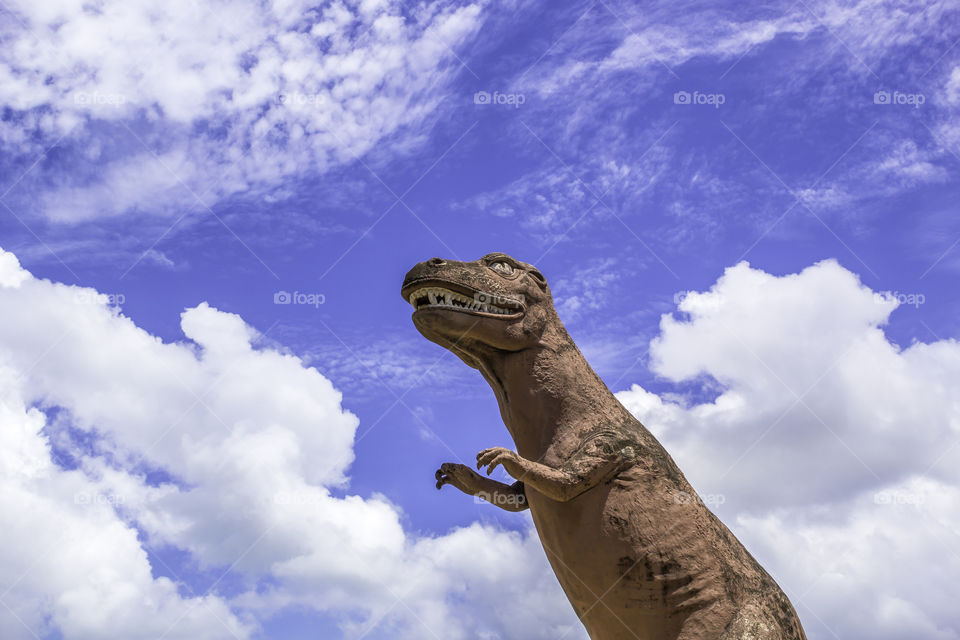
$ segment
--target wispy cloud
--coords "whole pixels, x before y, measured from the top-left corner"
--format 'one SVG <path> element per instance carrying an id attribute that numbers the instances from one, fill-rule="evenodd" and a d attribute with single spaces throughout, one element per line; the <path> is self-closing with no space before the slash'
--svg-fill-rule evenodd
<path id="1" fill-rule="evenodd" d="M 274 189 L 283 178 L 314 174 L 354 159 L 408 127 L 420 127 L 442 98 L 445 84 L 460 67 L 454 49 L 477 30 L 481 20 L 478 5 L 435 4 L 406 16 L 398 3 L 331 4 L 323 9 L 297 5 L 203 4 L 169 4 L 158 10 L 153 5 L 121 2 L 92 6 L 23 3 L 12 3 L 3 31 L 7 54 L 0 70 L 0 103 L 14 112 L 0 123 L 0 139 L 37 155 L 55 141 L 62 151 L 44 162 L 25 180 L 33 188 L 44 185 L 40 212 L 53 219 L 72 222 L 139 211 L 153 213 L 203 209 L 232 194 Z M 87 158 L 83 151 L 101 143 L 100 132 L 124 141 Z M 87 169 L 63 172 L 61 162 L 87 165 Z"/>

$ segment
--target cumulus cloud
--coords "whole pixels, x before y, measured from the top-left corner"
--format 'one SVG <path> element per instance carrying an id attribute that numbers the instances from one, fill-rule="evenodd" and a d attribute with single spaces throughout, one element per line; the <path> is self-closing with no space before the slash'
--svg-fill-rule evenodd
<path id="1" fill-rule="evenodd" d="M 79 471 L 61 469 L 52 462 L 50 445 L 43 431 L 46 421 L 44 413 L 23 403 L 22 373 L 4 363 L 0 368 L 0 516 L 4 524 L 4 544 L 0 546 L 0 572 L 4 576 L 0 622 L 6 639 L 33 638 L 59 632 L 65 638 L 101 638 L 107 635 L 132 638 L 222 638 L 248 636 L 252 626 L 240 620 L 219 596 L 183 597 L 171 579 L 152 576 L 150 563 L 135 531 L 114 511 L 122 502 L 121 495 Z"/>
<path id="2" fill-rule="evenodd" d="M 7 629 L 58 630 L 66 639 L 118 635 L 133 637 L 244 637 L 251 635 L 259 621 L 293 605 L 327 613 L 339 619 L 348 638 L 375 629 L 374 637 L 415 637 L 443 633 L 444 637 L 550 638 L 581 633 L 532 530 L 520 534 L 477 524 L 435 537 L 421 537 L 403 530 L 400 509 L 382 496 L 345 495 L 358 419 L 341 407 L 341 394 L 324 377 L 296 357 L 258 346 L 258 333 L 239 317 L 202 304 L 182 313 L 183 342 L 164 343 L 121 315 L 109 297 L 93 290 L 37 279 L 21 268 L 12 253 L 0 252 L 0 303 L 6 314 L 0 326 L 0 361 L 3 422 L 0 471 L 5 477 L 1 508 L 10 527 L 0 556 L 5 576 L 19 577 L 0 598 L 9 608 Z M 227 600 L 215 592 L 199 597 L 182 597 L 175 581 L 154 575 L 146 549 L 166 546 L 184 550 L 198 566 L 239 576 L 243 592 Z"/>
<path id="3" fill-rule="evenodd" d="M 960 345 L 952 338 L 902 347 L 889 340 L 882 329 L 899 304 L 911 304 L 907 294 L 893 296 L 872 291 L 832 259 L 779 278 L 743 263 L 730 267 L 709 291 L 686 293 L 675 313 L 662 316 L 659 335 L 651 344 L 651 368 L 668 382 L 713 381 L 722 389 L 711 402 L 695 402 L 655 394 L 635 384 L 617 397 L 659 437 L 700 492 L 713 500 L 721 516 L 793 596 L 806 625 L 820 637 L 868 638 L 957 637 L 960 631 L 943 596 L 960 572 L 956 512 L 960 505 L 957 476 L 960 427 Z"/>
<path id="4" fill-rule="evenodd" d="M 71 179 L 40 177 L 42 214 L 57 220 L 75 221 L 138 211 L 199 210 L 230 194 L 276 189 L 278 179 L 322 171 L 363 154 L 409 126 L 421 124 L 445 96 L 447 82 L 459 66 L 453 49 L 476 31 L 480 23 L 480 5 L 439 2 L 406 9 L 396 1 L 340 0 L 319 7 L 307 2 L 225 3 L 170 2 L 160 7 L 148 2 L 7 2 L 8 17 L 0 28 L 5 45 L 0 61 L 0 104 L 11 111 L 0 122 L 0 141 L 30 160 L 56 143 L 62 161 L 72 163 Z"/>
<path id="5" fill-rule="evenodd" d="M 1 472 L 5 478 L 0 507 L 12 528 L 0 557 L 8 582 L 0 615 L 13 636 L 56 630 L 67 638 L 101 637 L 107 630 L 137 637 L 249 637 L 260 621 L 295 606 L 337 617 L 346 637 L 418 637 L 441 630 L 445 637 L 549 638 L 582 634 L 532 532 L 506 532 L 481 523 L 426 538 L 404 530 L 400 509 L 382 496 L 349 495 L 349 470 L 358 423 L 328 380 L 293 356 L 262 347 L 256 331 L 240 318 L 203 304 L 183 312 L 184 342 L 165 343 L 138 328 L 93 290 L 36 279 L 7 252 L 0 254 L 0 304 L 7 311 L 0 329 Z M 874 292 L 834 261 L 824 261 L 795 274 L 775 276 L 741 263 L 728 269 L 710 290 L 682 295 L 676 313 L 662 316 L 659 335 L 651 344 L 651 368 L 668 382 L 701 381 L 720 392 L 709 402 L 634 387 L 617 395 L 662 440 L 701 493 L 717 511 L 790 593 L 813 637 L 884 638 L 958 638 L 948 594 L 960 568 L 956 442 L 960 423 L 960 344 L 950 339 L 899 347 L 887 338 L 882 328 L 904 300 Z M 158 546 L 181 548 L 201 567 L 233 572 L 242 583 L 238 594 L 185 595 L 182 584 L 156 574 L 146 549 Z"/>

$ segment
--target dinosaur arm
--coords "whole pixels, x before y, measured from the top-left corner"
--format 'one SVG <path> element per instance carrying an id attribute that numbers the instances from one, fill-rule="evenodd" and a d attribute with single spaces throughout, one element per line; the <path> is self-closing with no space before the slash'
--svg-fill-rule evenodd
<path id="1" fill-rule="evenodd" d="M 449 484 L 468 494 L 482 499 L 507 511 L 518 512 L 528 508 L 523 482 L 516 482 L 510 485 L 480 475 L 465 465 L 454 463 L 444 463 L 435 473 L 437 489 L 441 489 L 445 484 Z"/>
<path id="2" fill-rule="evenodd" d="M 509 485 L 487 478 L 480 478 L 485 481 L 473 495 L 507 511 L 517 512 L 529 509 L 526 497 L 524 483 L 519 481 Z"/>
<path id="3" fill-rule="evenodd" d="M 479 452 L 477 459 L 477 468 L 488 466 L 487 472 L 488 476 L 497 465 L 502 465 L 509 474 L 553 500 L 564 502 L 571 500 L 610 477 L 623 465 L 621 460 L 589 456 L 573 460 L 562 469 L 555 468 L 523 458 L 513 451 L 500 447 L 495 447 Z"/>
<path id="4" fill-rule="evenodd" d="M 526 497 L 524 484 L 521 480 L 509 485 L 494 481 L 490 481 L 496 486 L 494 490 L 490 492 L 481 491 L 475 495 L 505 510 L 513 512 L 519 512 L 529 508 Z"/>

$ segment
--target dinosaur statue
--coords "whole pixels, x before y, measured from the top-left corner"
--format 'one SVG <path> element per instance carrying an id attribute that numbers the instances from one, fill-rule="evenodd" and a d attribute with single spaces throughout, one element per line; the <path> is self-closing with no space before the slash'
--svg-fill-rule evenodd
<path id="1" fill-rule="evenodd" d="M 446 348 L 483 375 L 494 391 L 503 420 L 514 441 L 517 452 L 498 446 L 478 453 L 476 469 L 503 467 L 517 482 L 507 486 L 460 464 L 444 463 L 436 473 L 437 489 L 447 484 L 513 512 L 529 509 L 552 568 L 581 622 L 593 640 L 806 640 L 796 612 L 777 584 L 717 517 L 705 506 L 661 444 L 615 397 L 589 365 L 558 318 L 546 280 L 533 266 L 496 252 L 470 263 L 432 258 L 413 267 L 406 276 L 400 293 L 415 309 L 412 322 L 425 338 Z"/>

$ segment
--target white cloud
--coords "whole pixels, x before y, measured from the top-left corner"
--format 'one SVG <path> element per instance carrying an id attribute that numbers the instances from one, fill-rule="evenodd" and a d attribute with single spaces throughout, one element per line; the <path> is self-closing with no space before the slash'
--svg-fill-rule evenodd
<path id="1" fill-rule="evenodd" d="M 336 1 L 321 9 L 304 2 L 245 3 L 143 2 L 110 1 L 93 5 L 65 0 L 58 2 L 11 2 L 7 8 L 17 16 L 3 22 L 4 53 L 0 58 L 0 103 L 20 115 L 0 123 L 0 142 L 37 155 L 56 141 L 89 167 L 75 183 L 57 184 L 41 198 L 44 214 L 56 220 L 76 221 L 137 211 L 166 212 L 174 208 L 203 209 L 196 196 L 208 204 L 236 192 L 271 190 L 281 178 L 321 171 L 359 156 L 408 127 L 421 124 L 446 94 L 446 82 L 458 68 L 453 49 L 476 31 L 481 21 L 479 5 L 436 3 L 405 12 L 401 2 Z"/>
<path id="2" fill-rule="evenodd" d="M 946 80 L 944 87 L 944 96 L 948 104 L 955 105 L 960 104 L 960 67 L 955 66 L 951 71 L 949 76 Z"/>
<path id="3" fill-rule="evenodd" d="M 624 138 L 619 127 L 593 132 L 591 152 L 572 167 L 551 167 L 530 172 L 498 188 L 477 194 L 454 205 L 456 210 L 499 218 L 505 218 L 525 229 L 535 232 L 532 237 L 548 249 L 562 242 L 576 240 L 578 232 L 609 217 L 611 209 L 616 215 L 627 216 L 639 207 L 638 203 L 666 176 L 672 153 L 661 146 L 661 135 L 668 132 L 668 124 L 648 134 L 648 139 L 638 144 L 634 138 Z M 521 135 L 529 136 L 525 129 Z"/>
<path id="4" fill-rule="evenodd" d="M 936 30 L 939 22 L 955 8 L 948 2 L 917 2 L 903 3 L 896 0 L 862 0 L 851 3 L 831 0 L 810 6 L 810 12 L 816 16 L 817 24 L 830 31 L 843 42 L 842 55 L 856 54 L 867 66 L 874 65 L 879 57 L 898 47 L 913 43 L 922 38 L 930 38 L 932 30 Z M 856 59 L 850 59 L 851 66 L 862 64 Z"/>
<path id="5" fill-rule="evenodd" d="M 942 47 L 926 63 L 932 65 L 953 44 L 937 25 L 951 18 L 952 6 L 944 2 L 906 3 L 883 0 L 862 0 L 855 2 L 780 3 L 763 8 L 760 19 L 755 8 L 695 6 L 679 12 L 673 3 L 649 3 L 641 9 L 598 6 L 587 12 L 535 66 L 536 74 L 524 70 L 516 90 L 539 91 L 544 100 L 528 102 L 530 109 L 539 102 L 552 112 L 545 122 L 562 121 L 564 129 L 552 137 L 561 150 L 568 141 L 589 141 L 604 128 L 612 110 L 635 108 L 639 100 L 646 120 L 653 113 L 670 113 L 669 121 L 688 113 L 687 108 L 673 106 L 670 93 L 676 89 L 724 94 L 733 112 L 720 111 L 728 125 L 737 109 L 745 109 L 761 119 L 773 112 L 791 112 L 797 104 L 819 104 L 824 108 L 804 116 L 801 129 L 821 128 L 819 116 L 841 110 L 863 112 L 888 124 L 867 130 L 870 120 L 863 120 L 864 140 L 855 142 L 856 134 L 824 161 L 824 176 L 807 175 L 796 181 L 785 175 L 783 179 L 797 187 L 826 179 L 823 185 L 797 191 L 810 207 L 836 209 L 887 195 L 895 195 L 925 183 L 944 181 L 949 176 L 941 143 L 957 150 L 956 117 L 942 109 L 955 103 L 957 74 L 941 80 L 936 65 L 910 79 L 895 80 L 889 68 L 904 63 L 903 46 Z M 735 81 L 738 64 L 754 62 L 775 47 L 789 50 L 787 66 L 772 71 L 778 82 L 765 84 L 762 98 L 745 92 Z M 688 202 L 719 182 L 732 196 L 739 185 L 708 178 L 707 182 L 672 196 L 673 207 L 688 221 L 691 215 L 698 217 L 693 227 L 702 235 L 701 223 L 714 226 L 716 216 L 703 215 L 717 205 Z M 873 90 L 925 95 L 922 113 L 934 114 L 934 141 L 925 128 L 911 129 L 905 116 L 917 115 L 913 105 L 873 105 Z M 719 66 L 714 80 L 694 80 L 682 67 L 691 63 Z M 573 156 L 608 155 L 606 138 L 589 149 L 578 148 Z M 668 170 L 677 183 L 692 172 L 690 159 Z M 558 119 L 556 104 L 574 104 L 577 113 Z M 867 93 L 859 79 L 880 82 L 879 75 L 885 80 Z M 500 211 L 520 211 L 513 203 L 494 203 Z M 757 219 L 761 231 L 768 229 L 773 219 Z M 613 126 L 622 139 L 623 123 L 617 119 Z M 526 206 L 539 219 L 542 206 Z M 646 128 L 661 132 L 663 126 L 653 122 Z M 716 167 L 707 167 L 702 173 L 716 175 Z M 557 217 L 557 210 L 547 212 L 550 219 Z M 677 233 L 671 230 L 660 235 L 669 237 Z"/>
<path id="6" fill-rule="evenodd" d="M 526 229 L 543 230 L 544 240 L 548 245 L 564 238 L 566 234 L 595 200 L 577 177 L 568 171 L 552 169 L 542 170 L 523 176 L 500 188 L 478 194 L 457 205 L 459 209 L 478 212 L 483 215 L 508 219 L 510 224 L 517 224 Z"/>
<path id="7" fill-rule="evenodd" d="M 597 72 L 618 72 L 649 67 L 660 74 L 698 57 L 707 57 L 719 61 L 733 61 L 781 38 L 806 38 L 817 32 L 822 33 L 835 50 L 827 54 L 819 46 L 811 57 L 819 67 L 823 55 L 842 55 L 848 65 L 862 71 L 896 48 L 927 38 L 952 7 L 942 2 L 904 4 L 893 0 L 861 0 L 857 2 L 812 2 L 799 5 L 788 3 L 763 8 L 769 18 L 757 18 L 754 8 L 739 14 L 726 8 L 718 9 L 710 5 L 681 12 L 671 3 L 654 3 L 632 11 L 622 8 L 598 7 L 594 14 L 603 16 L 601 26 L 585 20 L 570 32 L 570 41 L 579 36 L 585 46 L 536 79 L 530 77 L 543 92 L 551 93 L 579 86 L 593 91 L 605 81 Z M 618 45 L 599 57 L 596 32 L 605 26 L 614 34 L 621 34 Z"/>
<path id="8" fill-rule="evenodd" d="M 20 395 L 21 375 L 6 365 L 0 365 L 0 488 L 0 518 L 4 523 L 4 543 L 0 547 L 0 571 L 5 577 L 0 610 L 0 622 L 5 638 L 32 638 L 56 629 L 66 638 L 102 638 L 106 635 L 129 638 L 167 637 L 172 638 L 225 638 L 245 636 L 251 627 L 232 613 L 224 600 L 214 595 L 192 598 L 182 597 L 171 579 L 152 577 L 147 555 L 138 541 L 136 532 L 113 511 L 118 496 L 78 471 L 65 471 L 52 464 L 50 446 L 41 431 L 46 419 L 38 409 L 25 407 Z"/>
<path id="9" fill-rule="evenodd" d="M 958 104 L 960 106 L 960 66 L 954 66 L 940 78 L 941 86 L 937 87 L 938 93 L 942 95 L 945 111 L 930 131 L 934 133 L 934 147 L 936 151 L 949 151 L 954 157 L 960 148 L 960 127 L 957 123 Z"/>
<path id="10" fill-rule="evenodd" d="M 577 265 L 575 277 L 558 279 L 551 287 L 551 291 L 557 302 L 557 312 L 567 325 L 574 323 L 585 314 L 595 313 L 604 307 L 610 295 L 610 289 L 620 277 L 620 271 L 614 268 L 616 260 L 612 258 L 604 258 L 590 263 Z"/>
<path id="11" fill-rule="evenodd" d="M 874 168 L 881 179 L 896 180 L 908 183 L 943 181 L 949 178 L 949 172 L 943 167 L 930 162 L 933 154 L 919 149 L 913 140 L 905 140 L 891 149 L 889 155 L 881 160 Z"/>
<path id="12" fill-rule="evenodd" d="M 8 311 L 0 328 L 3 424 L 0 469 L 6 479 L 0 508 L 16 526 L 0 556 L 5 575 L 23 576 L 2 599 L 34 630 L 56 627 L 67 637 L 94 637 L 121 627 L 125 637 L 152 637 L 174 624 L 170 637 L 245 636 L 263 619 L 294 605 L 335 614 L 349 638 L 373 628 L 384 637 L 424 637 L 424 625 L 452 637 L 552 638 L 578 628 L 532 531 L 512 533 L 477 524 L 427 539 L 403 530 L 399 508 L 379 495 L 334 497 L 328 488 L 346 484 L 357 420 L 340 406 L 340 395 L 326 379 L 291 356 L 255 346 L 257 335 L 240 317 L 202 305 L 184 312 L 182 326 L 189 343 L 165 344 L 135 326 L 90 290 L 34 279 L 7 253 L 0 253 L 0 304 Z M 691 405 L 635 386 L 618 397 L 658 435 L 702 494 L 725 496 L 717 510 L 791 594 L 814 638 L 834 632 L 849 638 L 958 637 L 947 595 L 960 567 L 957 473 L 960 420 L 960 345 L 951 339 L 901 348 L 889 342 L 881 329 L 897 304 L 869 290 L 836 262 L 828 261 L 780 278 L 741 264 L 730 268 L 710 291 L 683 296 L 677 316 L 665 315 L 651 349 L 651 368 L 669 381 L 715 378 L 723 389 L 715 401 Z M 146 542 L 184 548 L 201 567 L 234 567 L 250 589 L 226 602 L 214 592 L 202 602 L 178 593 L 175 583 L 153 575 L 138 533 Z M 139 469 L 144 461 L 171 474 L 178 483 L 150 486 Z M 50 438 L 81 461 L 73 471 L 52 463 Z M 95 442 L 83 445 L 57 427 L 65 420 Z M 33 406 L 64 409 L 67 414 L 45 428 L 45 415 Z M 6 629 L 20 624 L 3 612 Z"/>
<path id="13" fill-rule="evenodd" d="M 552 67 L 538 70 L 538 74 L 524 77 L 544 94 L 572 91 L 583 92 L 592 96 L 609 93 L 610 75 L 625 71 L 650 69 L 657 76 L 674 74 L 673 68 L 700 56 L 723 60 L 732 60 L 783 35 L 802 37 L 818 26 L 813 17 L 796 10 L 784 11 L 782 15 L 771 19 L 732 20 L 729 12 L 711 9 L 678 12 L 669 4 L 670 12 L 664 12 L 661 7 L 647 7 L 630 15 L 620 9 L 614 11 L 605 7 L 594 10 L 603 17 L 600 25 L 590 24 L 585 20 L 567 35 L 568 40 L 586 43 L 582 50 L 576 48 Z M 596 31 L 606 28 L 620 43 L 597 57 Z M 641 79 L 633 77 L 631 82 L 636 83 Z"/>
<path id="14" fill-rule="evenodd" d="M 713 402 L 687 404 L 681 399 L 658 396 L 636 385 L 617 396 L 659 437 L 701 494 L 724 496 L 718 512 L 795 598 L 804 622 L 822 637 L 833 637 L 823 625 L 845 638 L 959 637 L 960 629 L 944 594 L 960 572 L 957 519 L 960 418 L 960 344 L 951 338 L 902 348 L 890 342 L 882 330 L 898 302 L 876 294 L 834 261 L 823 261 L 798 273 L 777 277 L 742 263 L 728 269 L 709 291 L 685 295 L 677 314 L 662 316 L 659 335 L 651 344 L 651 369 L 673 383 L 713 377 L 723 389 Z"/>
<path id="15" fill-rule="evenodd" d="M 324 330 L 323 336 L 309 339 L 314 346 L 307 355 L 308 361 L 325 373 L 341 388 L 345 389 L 353 396 L 368 394 L 401 394 L 415 386 L 424 391 L 441 388 L 444 394 L 449 394 L 451 389 L 456 389 L 458 394 L 469 394 L 476 391 L 475 379 L 456 357 L 446 351 L 424 354 L 419 336 L 411 340 L 381 339 L 357 336 L 356 340 L 341 334 L 352 346 L 348 349 Z"/>
<path id="16" fill-rule="evenodd" d="M 876 490 L 870 490 L 841 501 L 829 509 L 784 508 L 761 516 L 738 517 L 735 528 L 748 547 L 794 587 L 790 594 L 810 631 L 820 637 L 861 638 L 933 638 L 945 640 L 960 638 L 955 605 L 948 596 L 960 573 L 960 556 L 957 552 L 960 493 L 955 484 L 917 477 Z"/>
<path id="17" fill-rule="evenodd" d="M 651 25 L 638 32 L 633 32 L 626 36 L 621 44 L 600 65 L 600 69 L 613 71 L 659 63 L 669 66 L 679 65 L 697 56 L 711 56 L 722 60 L 741 55 L 756 45 L 765 43 L 782 34 L 804 35 L 811 27 L 809 21 L 790 14 L 774 20 L 759 20 L 739 22 L 720 19 L 708 12 L 693 16 L 689 24 L 673 25 Z"/>
<path id="18" fill-rule="evenodd" d="M 830 185 L 799 190 L 797 194 L 803 202 L 816 211 L 829 210 L 842 210 L 845 214 L 850 212 L 850 205 L 860 201 L 893 196 L 921 185 L 946 181 L 951 174 L 940 162 L 944 152 L 936 144 L 920 146 L 913 140 L 908 138 L 898 139 L 894 136 L 873 134 L 867 158 L 839 175 Z"/>
<path id="19" fill-rule="evenodd" d="M 521 535 L 475 524 L 432 539 L 404 531 L 399 508 L 380 496 L 332 495 L 331 488 L 346 488 L 358 420 L 340 406 L 341 396 L 329 381 L 295 357 L 255 346 L 258 334 L 239 317 L 202 304 L 183 313 L 181 325 L 188 342 L 166 344 L 135 326 L 95 291 L 37 279 L 21 269 L 12 253 L 0 252 L 0 305 L 6 311 L 0 327 L 3 409 L 18 417 L 1 434 L 10 441 L 0 448 L 4 484 L 3 521 L 19 521 L 0 555 L 6 575 L 25 576 L 2 600 L 26 616 L 29 628 L 56 627 L 66 637 L 157 637 L 172 625 L 171 637 L 247 636 L 259 621 L 292 604 L 327 612 L 340 619 L 348 637 L 374 626 L 388 637 L 424 637 L 424 626 L 445 637 L 553 638 L 573 624 L 572 637 L 583 637 L 531 529 Z M 249 591 L 226 602 L 214 592 L 203 601 L 179 596 L 174 582 L 153 576 L 139 536 L 151 547 L 170 545 L 186 551 L 197 565 L 220 572 L 229 567 Z M 51 441 L 79 461 L 78 469 L 68 470 L 51 462 Z M 153 486 L 146 481 L 142 468 L 162 469 L 176 481 Z M 56 554 L 41 556 L 58 531 L 67 541 Z M 40 409 L 61 411 L 47 428 Z M 29 560 L 40 555 L 43 571 L 30 570 Z"/>

